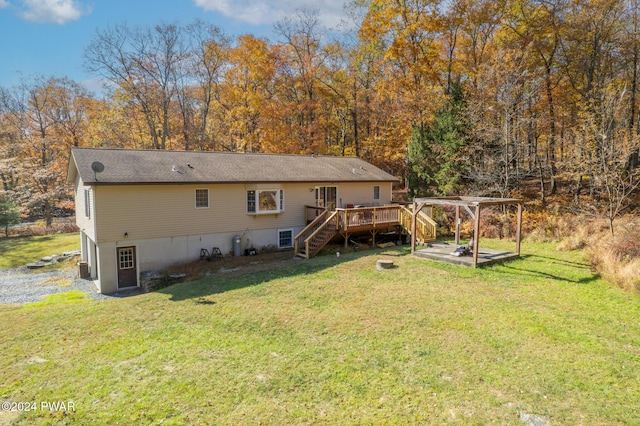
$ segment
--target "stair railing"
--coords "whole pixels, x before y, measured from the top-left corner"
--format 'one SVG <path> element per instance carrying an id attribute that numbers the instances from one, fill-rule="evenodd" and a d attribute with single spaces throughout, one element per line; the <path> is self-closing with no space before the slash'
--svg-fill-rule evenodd
<path id="1" fill-rule="evenodd" d="M 308 258 L 312 257 L 325 246 L 332 237 L 336 234 L 338 227 L 337 217 L 338 213 L 337 211 L 333 211 L 327 219 L 314 231 L 304 240 L 305 248 L 305 257 Z M 321 238 L 322 239 L 317 240 L 322 234 L 322 233 L 327 231 L 331 231 Z"/>
<path id="2" fill-rule="evenodd" d="M 301 255 L 300 248 L 304 246 L 304 241 L 325 222 L 327 217 L 330 213 L 327 209 L 318 215 L 315 219 L 294 237 L 294 253 L 297 255 Z M 309 257 L 305 255 L 305 257 Z"/>

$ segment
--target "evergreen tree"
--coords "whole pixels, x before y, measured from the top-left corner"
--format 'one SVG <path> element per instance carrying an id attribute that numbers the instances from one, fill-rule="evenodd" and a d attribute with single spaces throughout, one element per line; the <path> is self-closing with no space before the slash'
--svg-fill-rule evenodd
<path id="1" fill-rule="evenodd" d="M 9 235 L 9 226 L 11 226 L 20 223 L 20 214 L 15 204 L 5 196 L 0 196 L 0 226 L 4 228 L 6 237 L 10 236 Z"/>
<path id="2" fill-rule="evenodd" d="M 417 196 L 450 195 L 458 193 L 462 188 L 465 165 L 460 153 L 465 143 L 464 122 L 464 103 L 458 90 L 444 107 L 437 111 L 433 122 L 424 128 L 414 127 L 408 154 L 410 195 Z"/>

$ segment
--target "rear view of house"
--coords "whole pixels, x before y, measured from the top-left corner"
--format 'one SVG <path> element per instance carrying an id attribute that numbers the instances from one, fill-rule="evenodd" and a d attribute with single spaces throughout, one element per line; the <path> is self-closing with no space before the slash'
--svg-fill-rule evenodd
<path id="1" fill-rule="evenodd" d="M 176 151 L 72 148 L 70 158 L 67 179 L 75 188 L 76 221 L 81 231 L 82 259 L 87 262 L 89 273 L 103 294 L 138 286 L 140 272 L 160 270 L 174 264 L 192 261 L 199 258 L 200 250 L 216 247 L 226 254 L 233 251 L 235 242 L 239 237 L 241 249 L 266 247 L 293 248 L 295 235 L 307 225 L 308 205 L 330 210 L 355 206 L 381 206 L 391 203 L 393 176 L 356 157 L 309 156 Z"/>

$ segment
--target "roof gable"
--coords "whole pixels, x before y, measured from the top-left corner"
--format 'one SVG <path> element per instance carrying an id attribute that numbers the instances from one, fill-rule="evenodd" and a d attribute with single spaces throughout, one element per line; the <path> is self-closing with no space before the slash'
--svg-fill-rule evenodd
<path id="1" fill-rule="evenodd" d="M 395 177 L 356 157 L 311 156 L 266 154 L 182 151 L 107 149 L 88 148 L 72 148 L 67 180 L 74 178 L 77 172 L 85 184 L 206 183 L 331 182 L 389 182 L 398 181 Z M 102 172 L 96 172 L 91 165 L 102 164 Z"/>

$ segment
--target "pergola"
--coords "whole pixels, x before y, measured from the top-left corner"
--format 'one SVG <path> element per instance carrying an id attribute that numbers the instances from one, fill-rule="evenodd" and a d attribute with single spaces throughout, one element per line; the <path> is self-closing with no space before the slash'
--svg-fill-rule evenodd
<path id="1" fill-rule="evenodd" d="M 431 205 L 455 206 L 456 210 L 456 225 L 455 240 L 456 244 L 460 245 L 460 229 L 459 224 L 461 208 L 464 208 L 474 222 L 473 243 L 473 257 L 472 266 L 477 268 L 479 261 L 480 212 L 483 207 L 498 206 L 517 205 L 516 249 L 515 253 L 508 253 L 512 256 L 502 256 L 501 260 L 520 256 L 522 216 L 523 202 L 521 199 L 509 198 L 471 197 L 463 196 L 456 196 L 454 197 L 415 198 L 413 202 L 413 208 L 411 242 L 412 255 L 416 253 L 416 239 L 415 235 L 416 217 L 423 207 Z M 491 264 L 498 260 L 493 259 Z"/>

